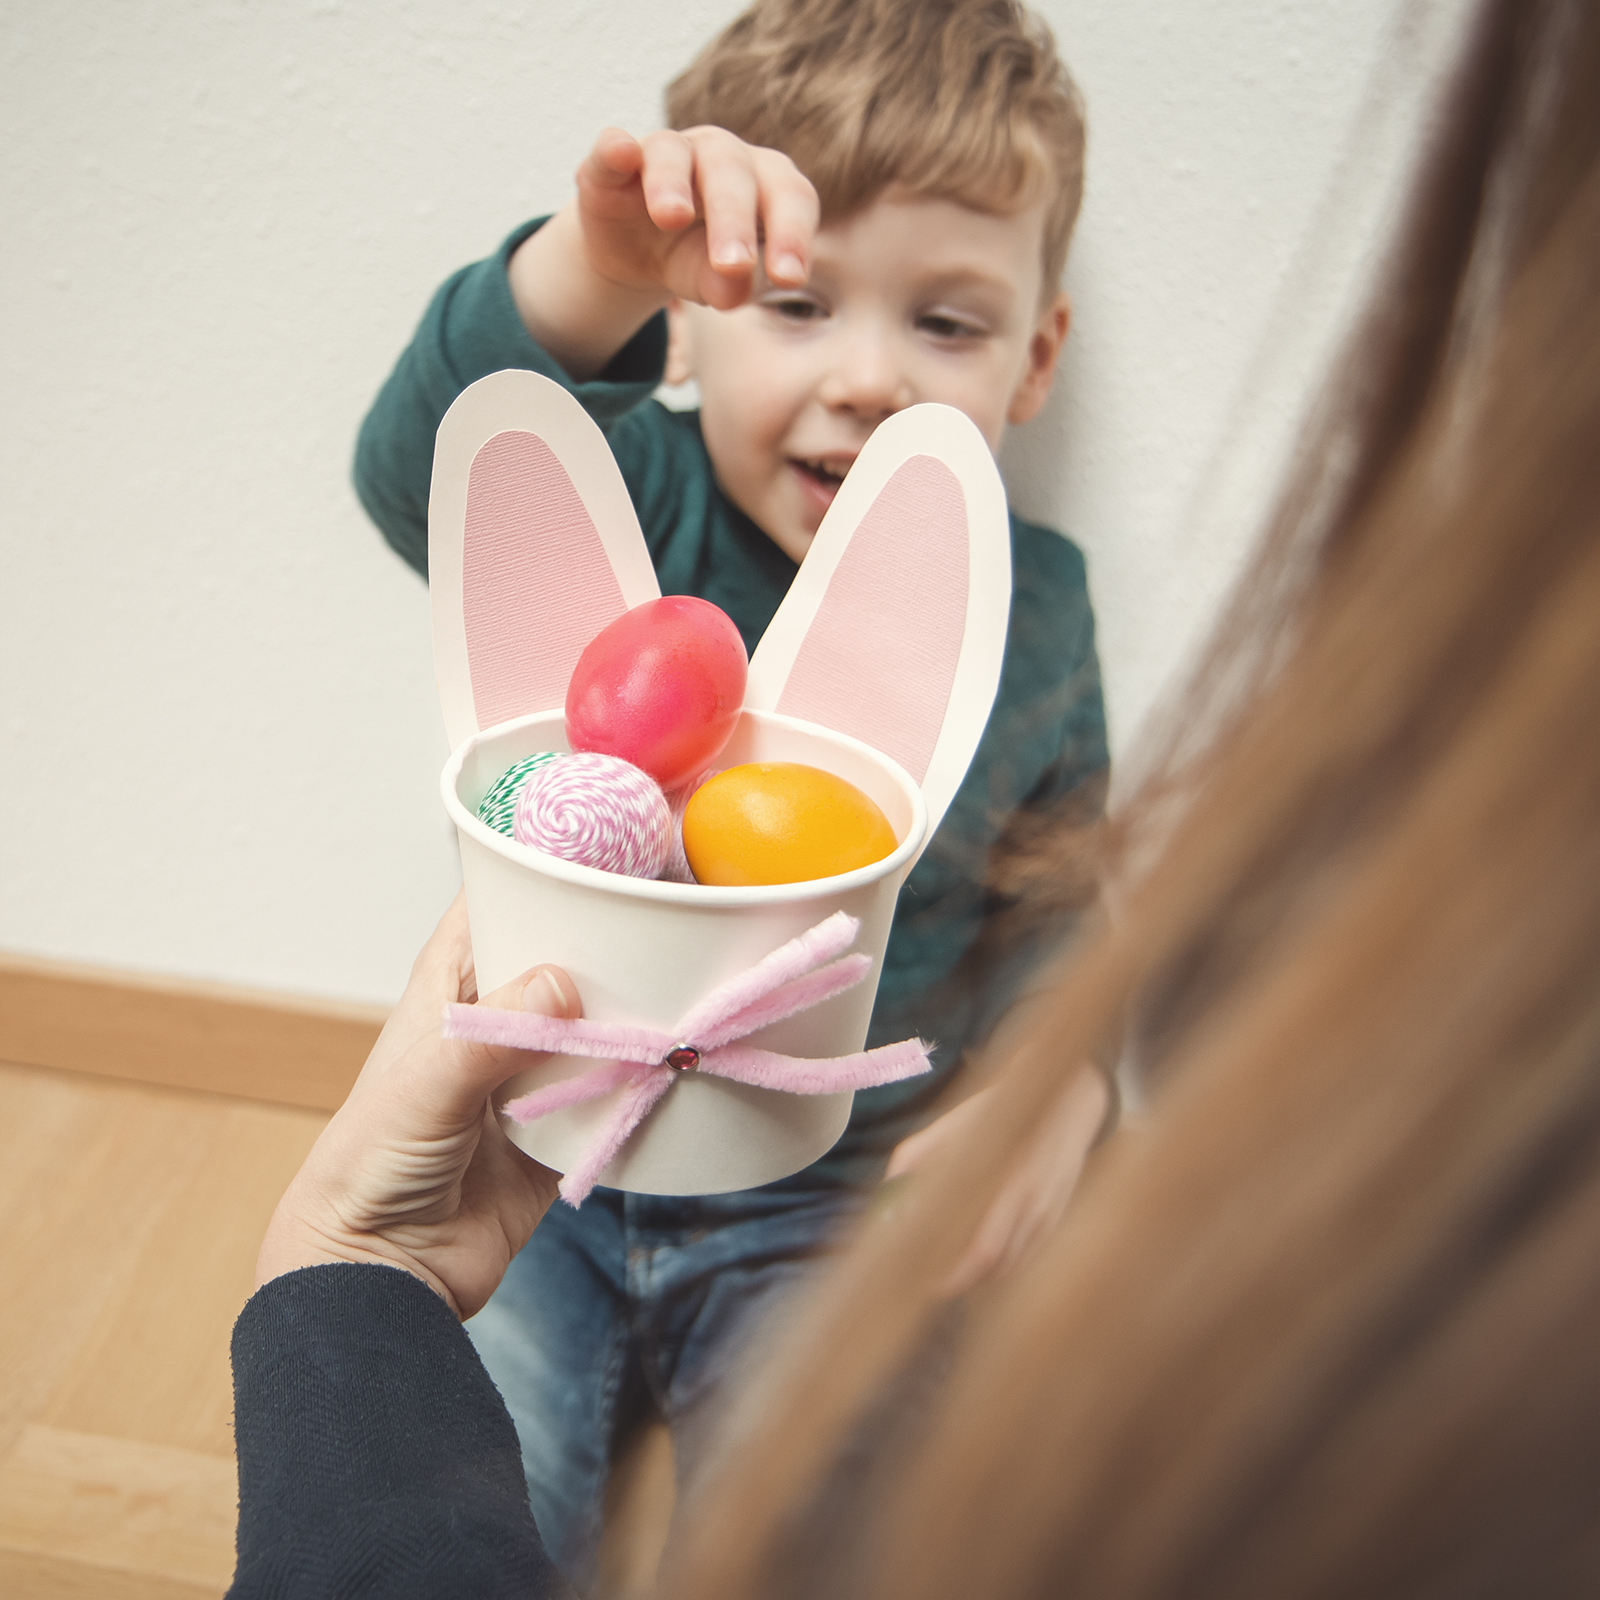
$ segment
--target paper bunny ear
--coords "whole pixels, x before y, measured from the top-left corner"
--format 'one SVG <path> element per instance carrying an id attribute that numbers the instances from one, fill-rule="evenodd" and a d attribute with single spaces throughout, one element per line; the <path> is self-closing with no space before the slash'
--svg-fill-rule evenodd
<path id="1" fill-rule="evenodd" d="M 661 593 L 626 487 L 602 432 L 565 388 L 531 371 L 506 370 L 474 382 L 457 397 L 438 429 L 429 508 L 429 567 L 436 671 L 450 744 L 455 747 L 475 732 L 520 715 L 561 707 L 577 656 L 597 633 L 623 612 Z"/>
<path id="2" fill-rule="evenodd" d="M 923 404 L 898 413 L 878 426 L 841 486 L 795 579 L 751 660 L 745 705 L 804 718 L 858 738 L 896 759 L 922 785 L 932 834 L 967 771 L 998 689 L 1009 615 L 1011 584 L 1009 523 L 1003 486 L 986 442 L 972 421 L 951 407 Z"/>

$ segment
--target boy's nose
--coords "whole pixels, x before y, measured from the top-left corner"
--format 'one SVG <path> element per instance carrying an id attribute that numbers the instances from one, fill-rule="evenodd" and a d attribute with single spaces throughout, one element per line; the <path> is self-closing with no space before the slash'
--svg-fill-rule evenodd
<path id="1" fill-rule="evenodd" d="M 909 381 L 901 364 L 897 361 L 890 341 L 881 337 L 867 336 L 851 340 L 839 353 L 820 386 L 819 399 L 831 409 L 849 411 L 874 422 L 910 405 L 914 398 Z"/>

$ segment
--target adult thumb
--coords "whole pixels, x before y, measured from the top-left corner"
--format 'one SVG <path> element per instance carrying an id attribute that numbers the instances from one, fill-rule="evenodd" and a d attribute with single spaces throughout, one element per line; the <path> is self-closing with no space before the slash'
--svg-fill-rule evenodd
<path id="1" fill-rule="evenodd" d="M 510 1076 L 529 1070 L 547 1057 L 547 1052 L 457 1037 L 441 1038 L 447 1065 L 439 1081 L 462 1115 L 480 1104 Z M 541 964 L 476 1002 L 486 1009 L 568 1019 L 582 1016 L 582 1003 L 572 979 L 559 967 Z"/>

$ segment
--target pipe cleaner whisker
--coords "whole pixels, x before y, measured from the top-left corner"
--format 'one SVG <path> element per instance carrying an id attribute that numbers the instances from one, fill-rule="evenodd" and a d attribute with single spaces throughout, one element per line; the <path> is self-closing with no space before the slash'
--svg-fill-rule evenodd
<path id="1" fill-rule="evenodd" d="M 507 1102 L 501 1108 L 503 1114 L 520 1124 L 571 1106 L 598 1098 L 637 1078 L 642 1070 L 636 1063 L 613 1061 L 572 1077 L 542 1087 Z"/>
<path id="2" fill-rule="evenodd" d="M 445 1007 L 445 1036 L 597 1060 L 598 1066 L 516 1097 L 501 1109 L 518 1124 L 613 1094 L 617 1101 L 605 1123 L 558 1185 L 562 1198 L 578 1207 L 631 1136 L 676 1080 L 699 1072 L 756 1087 L 798 1094 L 824 1094 L 886 1084 L 929 1071 L 928 1046 L 915 1039 L 831 1059 L 799 1058 L 735 1042 L 771 1024 L 833 998 L 864 980 L 873 964 L 864 953 L 844 954 L 860 929 L 858 920 L 838 911 L 711 992 L 671 1031 L 625 1024 L 605 1024 L 460 1004 Z"/>
<path id="3" fill-rule="evenodd" d="M 859 953 L 841 958 L 813 972 L 789 981 L 764 996 L 758 997 L 730 1016 L 701 1030 L 685 1030 L 702 1049 L 712 1049 L 821 1003 L 853 987 L 865 978 L 871 968 L 871 958 Z"/>
<path id="4" fill-rule="evenodd" d="M 586 1150 L 576 1165 L 565 1174 L 558 1185 L 560 1197 L 575 1208 L 582 1204 L 606 1168 L 615 1158 L 628 1138 L 664 1095 L 676 1076 L 670 1069 L 661 1068 L 643 1075 L 623 1093 L 620 1103 L 604 1128 Z"/>
<path id="5" fill-rule="evenodd" d="M 779 947 L 744 972 L 716 987 L 684 1016 L 679 1027 L 687 1038 L 737 1013 L 790 980 L 801 977 L 819 965 L 848 950 L 859 930 L 859 920 L 840 910 Z"/>
<path id="6" fill-rule="evenodd" d="M 541 1014 L 496 1009 L 480 1005 L 449 1004 L 445 1009 L 444 1036 L 518 1048 L 605 1060 L 628 1060 L 650 1065 L 661 1060 L 658 1031 L 629 1025 L 596 1023 L 583 1019 L 550 1018 Z"/>
<path id="7" fill-rule="evenodd" d="M 704 1058 L 702 1068 L 717 1076 L 749 1085 L 777 1089 L 792 1093 L 818 1094 L 880 1086 L 928 1070 L 927 1046 L 917 1038 L 842 1057 L 806 1061 L 750 1046 L 729 1045 Z"/>

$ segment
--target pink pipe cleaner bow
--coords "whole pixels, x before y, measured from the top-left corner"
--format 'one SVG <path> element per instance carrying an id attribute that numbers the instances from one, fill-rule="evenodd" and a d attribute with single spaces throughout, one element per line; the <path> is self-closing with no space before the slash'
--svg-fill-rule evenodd
<path id="1" fill-rule="evenodd" d="M 503 1113 L 520 1123 L 623 1089 L 615 1111 L 576 1165 L 560 1180 L 559 1193 L 576 1208 L 626 1141 L 683 1070 L 699 1070 L 750 1085 L 800 1094 L 819 1094 L 886 1084 L 929 1071 L 928 1046 L 917 1038 L 842 1057 L 813 1060 L 792 1057 L 735 1042 L 758 1029 L 828 1000 L 858 984 L 872 968 L 866 954 L 843 955 L 858 934 L 858 920 L 838 911 L 711 992 L 669 1032 L 638 1026 L 552 1018 L 473 1005 L 447 1005 L 444 1035 L 517 1048 L 596 1058 L 600 1064 L 584 1074 L 545 1086 L 506 1103 Z"/>

